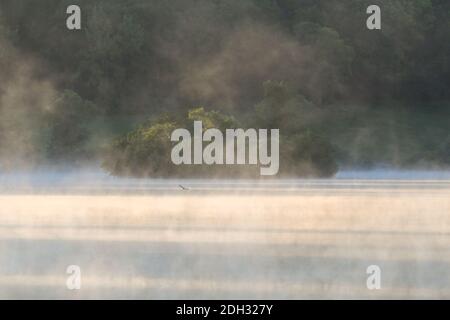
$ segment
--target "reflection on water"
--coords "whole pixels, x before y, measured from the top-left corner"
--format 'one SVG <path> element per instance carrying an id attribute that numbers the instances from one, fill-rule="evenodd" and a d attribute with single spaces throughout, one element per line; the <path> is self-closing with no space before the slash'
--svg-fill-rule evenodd
<path id="1" fill-rule="evenodd" d="M 0 298 L 189 298 L 247 298 L 450 298 L 450 181 L 448 173 L 387 173 L 340 172 L 336 179 L 320 180 L 209 181 L 205 180 L 145 180 L 114 178 L 97 171 L 82 171 L 0 174 Z M 82 288 L 78 292 L 66 289 L 66 267 L 77 264 L 82 269 Z M 366 289 L 367 267 L 376 264 L 382 269 L 382 290 L 374 291 Z"/>

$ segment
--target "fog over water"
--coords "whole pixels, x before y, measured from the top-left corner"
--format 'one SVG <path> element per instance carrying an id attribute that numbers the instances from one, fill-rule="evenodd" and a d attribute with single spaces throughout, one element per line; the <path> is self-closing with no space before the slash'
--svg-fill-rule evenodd
<path id="1" fill-rule="evenodd" d="M 176 298 L 254 298 L 450 298 L 450 172 L 435 172 L 379 170 L 371 171 L 340 171 L 335 179 L 296 180 L 147 180 L 115 178 L 96 170 L 70 170 L 5 173 L 0 174 L 0 298 L 137 298 L 141 299 Z M 381 268 L 381 290 L 369 290 L 366 285 L 367 277 L 366 268 L 375 264 Z M 66 269 L 70 264 L 81 267 L 81 290 L 68 290 Z"/>
<path id="2" fill-rule="evenodd" d="M 338 172 L 334 178 L 328 179 L 263 179 L 259 180 L 239 179 L 216 179 L 146 179 L 114 177 L 99 169 L 94 168 L 80 169 L 48 169 L 44 168 L 39 170 L 26 170 L 0 173 L 0 192 L 51 192 L 116 191 L 132 192 L 155 191 L 179 191 L 183 189 L 179 185 L 188 187 L 191 191 L 208 189 L 215 190 L 235 191 L 242 190 L 257 190 L 262 191 L 275 189 L 282 191 L 291 189 L 318 188 L 337 188 L 341 186 L 361 188 L 365 186 L 374 187 L 384 181 L 385 185 L 395 186 L 403 181 L 414 186 L 414 182 L 418 185 L 443 182 L 450 181 L 450 170 L 405 170 L 383 169 L 361 170 L 343 170 Z"/>

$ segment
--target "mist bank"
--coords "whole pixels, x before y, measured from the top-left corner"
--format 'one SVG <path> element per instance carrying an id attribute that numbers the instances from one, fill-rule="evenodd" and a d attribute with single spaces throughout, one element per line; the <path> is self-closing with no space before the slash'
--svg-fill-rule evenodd
<path id="1" fill-rule="evenodd" d="M 377 170 L 381 168 L 404 171 L 444 171 L 450 169 L 450 138 L 448 126 L 449 110 L 446 105 L 432 106 L 425 111 L 406 111 L 404 107 L 380 107 L 375 111 L 365 108 L 333 105 L 316 110 L 320 115 L 302 123 L 303 115 L 289 116 L 292 122 L 282 120 L 272 126 L 280 129 L 280 173 L 274 178 L 305 177 L 331 177 L 340 172 L 356 169 L 363 171 Z M 259 176 L 257 166 L 232 166 L 224 169 L 211 166 L 175 166 L 171 161 L 171 150 L 174 144 L 170 140 L 171 128 L 192 128 L 194 119 L 205 119 L 215 112 L 202 109 L 192 109 L 202 111 L 193 117 L 171 123 L 166 116 L 150 119 L 144 122 L 132 117 L 95 117 L 78 123 L 86 129 L 80 137 L 76 131 L 68 131 L 65 124 L 72 121 L 54 122 L 49 119 L 27 119 L 34 125 L 24 130 L 23 123 L 8 122 L 10 129 L 2 138 L 0 157 L 0 172 L 23 170 L 40 170 L 43 166 L 56 170 L 67 167 L 83 168 L 88 167 L 101 168 L 113 175 L 119 176 L 165 178 L 225 178 L 231 175 L 236 178 L 255 178 Z M 260 119 L 257 105 L 254 113 L 245 115 L 224 115 L 224 119 L 234 119 L 233 123 L 212 125 L 224 130 L 228 128 L 269 127 L 270 123 Z M 72 134 L 85 142 L 78 144 L 68 138 Z M 47 139 L 51 130 L 58 131 L 58 138 Z M 276 112 L 271 112 L 270 116 L 277 117 Z M 283 113 L 287 110 L 273 108 Z M 307 118 L 313 114 L 305 112 Z"/>
<path id="2" fill-rule="evenodd" d="M 191 195 L 203 195 L 207 193 L 234 194 L 249 194 L 253 193 L 274 194 L 280 194 L 300 193 L 313 191 L 324 193 L 354 193 L 367 192 L 416 191 L 425 190 L 437 192 L 450 189 L 450 170 L 398 170 L 383 168 L 369 170 L 353 169 L 338 171 L 333 179 L 323 178 L 319 179 L 307 178 L 300 179 L 291 177 L 273 179 L 217 178 L 210 177 L 193 179 L 156 178 L 144 178 L 114 177 L 97 167 L 68 167 L 56 169 L 52 167 L 41 167 L 39 168 L 9 172 L 0 172 L 0 194 L 7 194 L 78 195 L 118 195 L 175 194 L 180 196 Z"/>
<path id="3" fill-rule="evenodd" d="M 409 182 L 396 189 L 381 186 L 376 192 L 343 191 L 341 186 L 326 194 L 313 183 L 303 194 L 299 190 L 289 193 L 266 192 L 262 194 L 229 191 L 225 194 L 181 191 L 167 195 L 155 194 L 145 196 L 124 194 L 110 195 L 87 194 L 81 195 L 0 195 L 0 298 L 11 299 L 77 299 L 81 298 L 92 299 L 162 299 L 237 299 L 371 299 L 437 299 L 450 297 L 450 182 L 445 189 L 427 188 L 411 188 Z M 374 264 L 382 269 L 382 290 L 367 290 L 366 269 Z M 67 267 L 74 264 L 80 267 L 82 276 L 82 290 L 67 290 Z"/>

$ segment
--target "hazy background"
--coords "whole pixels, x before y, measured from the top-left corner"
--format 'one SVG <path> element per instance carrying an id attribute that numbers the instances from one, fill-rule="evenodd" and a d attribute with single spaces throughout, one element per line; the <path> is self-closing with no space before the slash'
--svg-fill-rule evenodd
<path id="1" fill-rule="evenodd" d="M 327 1 L 289 0 L 173 0 L 77 1 L 82 10 L 82 31 L 70 31 L 65 27 L 66 7 L 73 2 L 62 0 L 22 1 L 3 0 L 0 7 L 0 170 L 40 165 L 102 163 L 107 171 L 119 175 L 171 175 L 167 134 L 173 123 L 191 124 L 193 119 L 213 119 L 213 125 L 231 124 L 244 127 L 281 128 L 281 173 L 292 176 L 331 176 L 340 168 L 368 168 L 380 165 L 397 168 L 437 169 L 449 166 L 450 137 L 448 124 L 450 105 L 450 3 L 444 0 L 400 0 L 378 1 L 382 11 L 382 30 L 366 29 L 366 8 L 372 1 L 354 0 Z"/>

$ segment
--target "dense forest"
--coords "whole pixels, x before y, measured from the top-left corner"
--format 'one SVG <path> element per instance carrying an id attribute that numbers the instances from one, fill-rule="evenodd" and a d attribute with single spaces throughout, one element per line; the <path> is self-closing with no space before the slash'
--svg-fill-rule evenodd
<path id="1" fill-rule="evenodd" d="M 31 165 L 102 163 L 105 169 L 116 175 L 171 175 L 168 129 L 201 118 L 219 127 L 225 123 L 241 127 L 279 128 L 281 136 L 280 152 L 282 173 L 289 175 L 330 176 L 339 168 L 385 166 L 400 168 L 442 168 L 450 165 L 450 0 L 201 0 L 1 0 L 0 5 L 0 171 Z M 75 2 L 82 8 L 82 30 L 66 29 L 66 8 Z M 368 30 L 366 8 L 375 2 L 382 8 L 382 30 Z"/>

